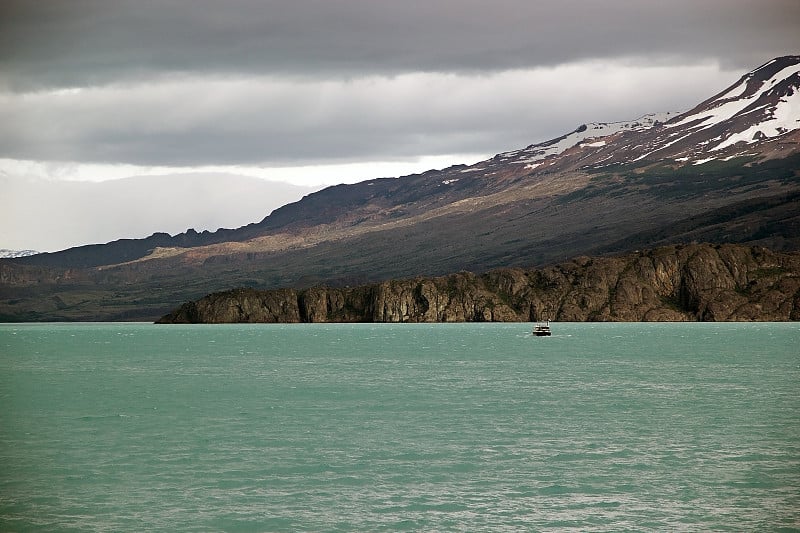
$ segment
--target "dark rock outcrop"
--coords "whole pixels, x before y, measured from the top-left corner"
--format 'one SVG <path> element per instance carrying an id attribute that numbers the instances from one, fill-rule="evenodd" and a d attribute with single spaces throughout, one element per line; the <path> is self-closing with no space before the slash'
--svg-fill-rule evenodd
<path id="1" fill-rule="evenodd" d="M 188 302 L 169 315 L 170 319 L 162 318 L 159 322 L 186 323 L 294 323 L 300 321 L 297 291 L 286 289 L 263 291 L 259 291 L 252 289 L 241 288 L 209 295 L 195 302 Z"/>
<path id="2" fill-rule="evenodd" d="M 241 289 L 212 294 L 184 305 L 160 319 L 158 323 L 299 322 L 398 322 L 533 321 L 544 317 L 564 321 L 773 321 L 800 320 L 800 254 L 774 252 L 764 248 L 735 245 L 692 244 L 671 246 L 617 257 L 582 257 L 551 267 L 535 270 L 512 268 L 494 270 L 482 275 L 463 272 L 442 277 L 404 279 L 346 288 L 315 287 L 299 291 L 288 289 L 264 291 Z"/>

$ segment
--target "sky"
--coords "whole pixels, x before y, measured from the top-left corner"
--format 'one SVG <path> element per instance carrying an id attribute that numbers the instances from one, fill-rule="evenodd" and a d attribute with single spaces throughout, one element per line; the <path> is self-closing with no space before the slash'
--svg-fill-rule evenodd
<path id="1" fill-rule="evenodd" d="M 735 82 L 742 75 L 776 56 L 800 53 L 800 3 L 796 0 L 433 0 L 400 2 L 385 0 L 114 0 L 63 0 L 57 1 L 3 0 L 0 4 L 0 183 L 5 191 L 0 202 L 0 248 L 51 250 L 126 237 L 143 237 L 154 231 L 180 232 L 190 227 L 215 230 L 214 224 L 230 227 L 260 220 L 277 206 L 323 186 L 405 174 L 476 161 L 564 134 L 584 123 L 631 120 L 647 113 L 687 110 Z M 103 195 L 86 183 L 137 178 L 142 190 L 160 192 L 186 212 L 184 220 L 167 222 L 163 202 L 148 202 L 106 184 Z M 251 213 L 233 199 L 223 201 L 221 192 L 256 183 L 251 178 L 260 178 Z M 214 204 L 223 217 L 191 213 L 199 203 Z M 77 212 L 84 222 L 79 231 L 66 232 Z M 204 185 L 194 191 L 191 175 Z"/>

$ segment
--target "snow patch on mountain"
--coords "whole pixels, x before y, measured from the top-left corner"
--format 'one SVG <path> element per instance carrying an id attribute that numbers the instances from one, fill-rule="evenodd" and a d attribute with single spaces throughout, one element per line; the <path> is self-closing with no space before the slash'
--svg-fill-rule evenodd
<path id="1" fill-rule="evenodd" d="M 583 147 L 581 148 L 586 147 L 595 147 L 593 148 L 605 146 L 608 143 L 604 140 L 599 141 L 588 143 L 583 143 L 579 146 Z"/>
<path id="2" fill-rule="evenodd" d="M 764 82 L 758 90 L 748 97 L 730 96 L 738 92 L 738 87 L 721 97 L 710 103 L 711 108 L 695 114 L 687 116 L 683 120 L 665 125 L 669 128 L 687 125 L 697 121 L 701 121 L 691 127 L 695 130 L 705 129 L 732 118 L 743 111 L 757 100 L 768 90 L 789 77 L 800 72 L 800 64 L 795 64 L 783 69 Z M 744 93 L 749 82 L 744 80 L 739 84 L 744 86 L 740 94 Z"/>
<path id="3" fill-rule="evenodd" d="M 721 150 L 740 142 L 751 144 L 761 139 L 775 137 L 800 128 L 800 91 L 795 90 L 791 95 L 780 99 L 778 103 L 771 111 L 772 118 L 752 126 L 741 132 L 735 133 L 730 136 L 723 142 L 710 150 L 714 151 Z"/>
<path id="4" fill-rule="evenodd" d="M 625 162 L 636 162 L 660 156 L 679 162 L 691 162 L 703 164 L 715 158 L 728 156 L 736 143 L 753 144 L 781 136 L 800 128 L 800 56 L 787 56 L 770 61 L 742 77 L 737 83 L 718 95 L 657 128 L 643 132 L 642 142 L 626 153 L 629 158 Z"/>
<path id="5" fill-rule="evenodd" d="M 718 100 L 722 100 L 733 99 L 741 97 L 745 92 L 747 88 L 748 84 L 746 79 L 743 79 L 736 85 L 726 93 L 718 98 Z"/>
<path id="6" fill-rule="evenodd" d="M 548 157 L 557 155 L 581 143 L 583 147 L 601 148 L 607 144 L 605 140 L 591 141 L 599 139 L 622 132 L 631 131 L 641 131 L 649 129 L 660 123 L 666 122 L 679 113 L 671 112 L 665 112 L 646 115 L 633 121 L 590 123 L 582 126 L 569 134 L 546 142 L 534 144 L 523 149 L 499 154 L 500 158 L 515 164 L 525 164 L 527 168 L 536 168 L 537 163 Z"/>

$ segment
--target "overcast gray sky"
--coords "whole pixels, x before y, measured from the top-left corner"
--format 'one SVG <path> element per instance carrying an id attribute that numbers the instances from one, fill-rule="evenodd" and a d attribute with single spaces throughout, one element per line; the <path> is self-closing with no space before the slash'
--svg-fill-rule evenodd
<path id="1" fill-rule="evenodd" d="M 65 0 L 54 2 L 7 0 L 0 2 L 0 172 L 8 178 L 75 179 L 99 180 L 133 175 L 219 172 L 221 181 L 235 173 L 306 185 L 316 185 L 396 175 L 478 159 L 561 135 L 586 122 L 628 120 L 651 112 L 687 110 L 774 56 L 800 53 L 800 3 L 796 0 L 427 0 L 423 1 L 309 0 L 264 1 L 246 0 Z"/>

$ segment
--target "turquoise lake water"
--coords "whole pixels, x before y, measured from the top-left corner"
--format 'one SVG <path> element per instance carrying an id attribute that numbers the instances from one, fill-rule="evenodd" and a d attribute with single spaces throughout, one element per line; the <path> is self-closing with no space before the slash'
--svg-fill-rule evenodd
<path id="1" fill-rule="evenodd" d="M 0 531 L 771 531 L 800 529 L 800 324 L 554 324 L 552 338 L 531 337 L 529 324 L 423 324 L 158 326 L 147 324 L 3 324 L 0 331 Z"/>

